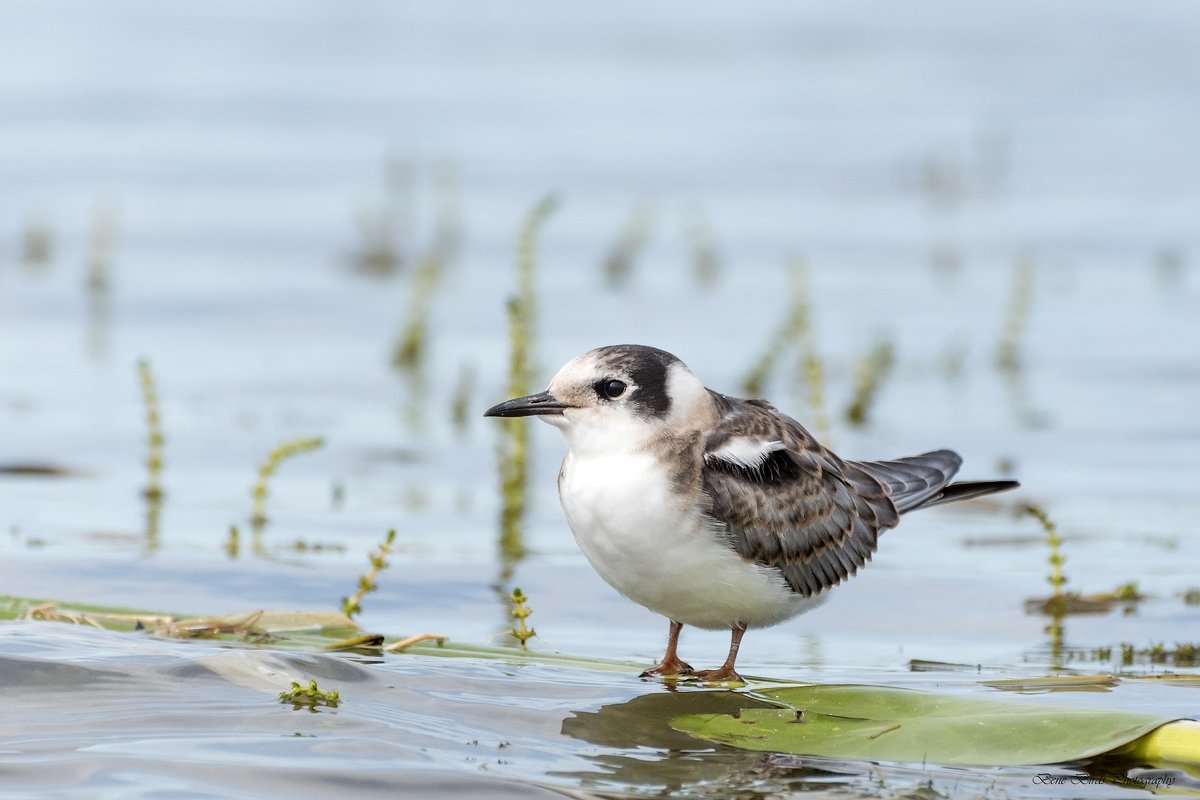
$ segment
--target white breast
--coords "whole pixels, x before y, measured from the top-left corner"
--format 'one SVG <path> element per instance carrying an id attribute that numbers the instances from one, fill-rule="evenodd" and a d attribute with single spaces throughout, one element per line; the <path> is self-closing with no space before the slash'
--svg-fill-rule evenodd
<path id="1" fill-rule="evenodd" d="M 819 604 L 824 597 L 804 599 L 792 593 L 777 571 L 748 562 L 721 541 L 706 524 L 695 507 L 672 492 L 665 468 L 650 454 L 624 452 L 610 455 L 566 456 L 558 488 L 567 520 L 583 553 L 602 578 L 624 596 L 677 622 L 704 628 L 728 628 L 738 623 L 753 627 L 773 625 Z"/>

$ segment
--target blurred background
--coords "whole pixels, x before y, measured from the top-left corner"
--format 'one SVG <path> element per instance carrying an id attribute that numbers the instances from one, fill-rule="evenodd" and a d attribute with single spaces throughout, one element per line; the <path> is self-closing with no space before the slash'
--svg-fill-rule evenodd
<path id="1" fill-rule="evenodd" d="M 482 410 L 516 393 L 540 390 L 563 362 L 592 347 L 630 341 L 672 350 L 715 390 L 768 397 L 847 458 L 887 458 L 951 446 L 965 457 L 964 478 L 1019 478 L 1020 491 L 914 515 L 882 538 L 874 561 L 812 614 L 745 637 L 738 665 L 743 674 L 822 683 L 881 684 L 984 695 L 1033 691 L 1035 702 L 1196 716 L 1200 471 L 1200 154 L 1200 12 L 1194 2 L 849 3 L 273 2 L 19 2 L 5 3 L 0 52 L 0 618 L 23 614 L 39 599 L 211 616 L 253 609 L 340 610 L 390 529 L 395 543 L 357 618 L 365 630 L 395 635 L 441 631 L 455 643 L 514 648 L 511 592 L 528 595 L 530 650 L 627 661 L 606 672 L 585 661 L 327 655 L 260 643 L 189 642 L 38 621 L 0 625 L 0 674 L 9 688 L 0 734 L 5 790 L 22 796 L 157 797 L 199 792 L 226 797 L 416 792 L 425 796 L 588 796 L 586 788 L 687 797 L 779 797 L 808 788 L 859 796 L 1046 796 L 1030 768 L 978 771 L 767 759 L 728 748 L 704 749 L 667 729 L 666 715 L 705 695 L 635 677 L 662 654 L 666 623 L 603 585 L 578 552 L 554 493 L 562 437 L 546 425 L 530 424 L 527 471 L 513 470 L 514 439 Z M 275 696 L 293 674 L 343 692 L 344 708 L 299 715 Z M 685 629 L 680 654 L 700 669 L 723 659 L 728 634 Z M 1127 779 L 1088 796 L 1131 796 Z M 512 369 L 514 343 L 528 348 L 528 368 Z M 1055 588 L 1089 597 L 1045 605 Z M 1022 509 L 1036 503 L 1057 534 Z"/>
<path id="2" fill-rule="evenodd" d="M 1040 618 L 1023 613 L 1022 600 L 1048 592 L 1042 529 L 1016 507 L 1036 501 L 1061 525 L 1073 589 L 1101 591 L 1130 580 L 1162 600 L 1161 630 L 1148 610 L 1120 636 L 1142 644 L 1173 630 L 1198 559 L 1200 287 L 1195 268 L 1200 196 L 1199 14 L 1193 4 L 1014 3 L 993 10 L 946 3 L 832 5 L 620 2 L 588 7 L 534 0 L 521 3 L 9 3 L 0 47 L 0 575 L 5 593 L 201 613 L 260 606 L 328 607 L 350 591 L 370 549 L 396 528 L 394 563 L 365 607 L 364 625 L 385 631 L 438 627 L 466 640 L 489 641 L 509 625 L 504 598 L 515 583 L 532 596 L 544 648 L 655 658 L 665 625 L 601 585 L 578 554 L 553 494 L 562 446 L 556 431 L 535 425 L 521 558 L 499 544 L 498 426 L 479 414 L 506 396 L 510 353 L 506 303 L 517 291 L 518 233 L 543 197 L 558 201 L 535 231 L 534 388 L 572 356 L 597 345 L 635 341 L 675 351 L 713 389 L 768 396 L 849 457 L 885 458 L 948 445 L 966 456 L 965 477 L 1019 477 L 1022 495 L 918 516 L 887 536 L 875 563 L 820 614 L 747 640 L 746 665 L 902 665 L 910 654 L 1017 665 L 1046 644 Z M 146 421 L 136 364 L 151 364 L 165 436 L 162 503 L 146 503 Z M 280 465 L 270 487 L 267 528 L 250 542 L 255 470 L 274 446 L 314 435 L 326 445 Z M 1111 619 L 1078 621 L 1068 638 L 1081 645 L 1112 644 Z M 718 658 L 725 636 L 695 634 L 696 662 Z M 960 649 L 980 623 L 961 609 L 996 609 L 987 634 Z"/>

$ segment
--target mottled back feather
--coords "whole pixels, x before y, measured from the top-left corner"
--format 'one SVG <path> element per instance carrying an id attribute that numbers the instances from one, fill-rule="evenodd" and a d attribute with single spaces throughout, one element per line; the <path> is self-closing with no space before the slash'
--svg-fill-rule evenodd
<path id="1" fill-rule="evenodd" d="M 898 525 L 900 514 L 926 505 L 1001 491 L 1017 484 L 1005 481 L 949 484 L 962 462 L 958 455 L 948 449 L 890 461 L 863 462 L 845 461 L 821 445 L 805 428 L 764 401 L 736 399 L 712 392 L 722 420 L 707 438 L 702 475 L 703 488 L 711 503 L 706 510 L 727 542 L 743 557 L 778 570 L 791 589 L 802 596 L 813 596 L 854 574 L 874 554 L 880 532 Z M 751 466 L 723 454 L 746 451 L 746 443 L 770 443 L 760 448 L 761 460 Z M 966 492 L 953 492 L 955 486 L 969 487 Z"/>

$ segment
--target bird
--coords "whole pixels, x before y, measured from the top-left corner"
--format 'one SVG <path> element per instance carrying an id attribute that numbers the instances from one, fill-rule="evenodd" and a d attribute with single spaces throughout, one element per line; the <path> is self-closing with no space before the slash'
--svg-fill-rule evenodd
<path id="1" fill-rule="evenodd" d="M 675 355 L 647 345 L 623 344 L 592 349 L 566 363 L 542 392 L 508 400 L 486 410 L 485 417 L 537 417 L 562 431 L 568 449 L 557 478 L 559 495 L 568 525 L 590 566 L 618 593 L 669 620 L 667 646 L 662 661 L 642 673 L 642 677 L 694 677 L 711 682 L 742 682 L 735 668 L 742 637 L 748 629 L 772 626 L 822 604 L 831 589 L 856 573 L 873 556 L 881 533 L 896 526 L 909 511 L 1013 489 L 1020 485 L 1013 480 L 951 481 L 963 462 L 957 453 L 944 449 L 892 460 L 857 461 L 840 458 L 800 424 L 763 399 L 739 399 L 711 390 Z M 678 656 L 678 638 L 684 625 L 731 631 L 727 660 L 717 669 L 694 670 Z"/>

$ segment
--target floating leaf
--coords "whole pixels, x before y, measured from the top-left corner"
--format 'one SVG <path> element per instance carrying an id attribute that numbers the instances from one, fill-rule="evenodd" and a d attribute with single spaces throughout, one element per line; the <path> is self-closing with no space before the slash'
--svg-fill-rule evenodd
<path id="1" fill-rule="evenodd" d="M 788 706 L 774 709 L 745 709 L 739 714 L 696 714 L 677 717 L 670 721 L 671 727 L 706 740 L 751 750 L 858 760 L 984 766 L 1048 764 L 1083 759 L 1123 748 L 1173 721 L 1170 717 L 1130 712 L 1061 708 L 983 698 L 927 693 L 914 690 L 864 686 L 828 685 L 766 689 L 757 694 Z"/>

